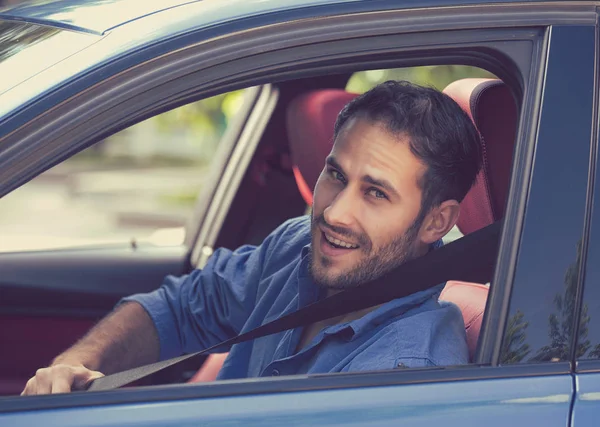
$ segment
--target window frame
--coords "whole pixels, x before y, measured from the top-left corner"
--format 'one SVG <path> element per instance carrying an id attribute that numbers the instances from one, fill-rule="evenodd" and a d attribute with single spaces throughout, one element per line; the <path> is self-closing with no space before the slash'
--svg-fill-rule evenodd
<path id="1" fill-rule="evenodd" d="M 576 321 L 574 337 L 571 350 L 571 361 L 575 373 L 579 374 L 600 372 L 600 359 L 578 359 L 576 352 L 577 348 L 582 309 L 586 300 L 585 288 L 591 286 L 588 274 L 588 269 L 593 267 L 593 260 L 590 260 L 590 247 L 599 244 L 592 240 L 594 223 L 596 227 L 600 226 L 600 221 L 594 217 L 594 204 L 596 199 L 600 199 L 600 194 L 595 194 L 599 191 L 598 182 L 599 176 L 598 172 L 600 133 L 600 86 L 597 79 L 600 74 L 600 28 L 597 24 L 595 38 L 595 81 L 594 88 L 592 142 L 590 156 L 590 167 L 587 197 L 587 205 L 584 222 L 584 234 L 581 257 L 582 261 L 580 266 L 575 308 L 576 312 L 575 317 Z M 600 7 L 597 12 L 600 16 Z"/>

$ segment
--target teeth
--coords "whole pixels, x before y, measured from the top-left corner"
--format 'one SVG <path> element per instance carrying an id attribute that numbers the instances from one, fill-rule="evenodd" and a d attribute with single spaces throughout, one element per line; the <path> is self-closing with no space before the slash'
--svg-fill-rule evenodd
<path id="1" fill-rule="evenodd" d="M 344 247 L 349 249 L 353 249 L 358 247 L 359 246 L 355 245 L 340 240 L 332 237 L 326 234 L 325 235 L 326 239 L 330 242 L 338 246 Z"/>

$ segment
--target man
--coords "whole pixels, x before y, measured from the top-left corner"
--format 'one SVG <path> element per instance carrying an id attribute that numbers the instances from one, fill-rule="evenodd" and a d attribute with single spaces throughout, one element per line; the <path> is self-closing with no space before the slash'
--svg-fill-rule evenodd
<path id="1" fill-rule="evenodd" d="M 50 367 L 39 370 L 27 384 L 23 394 L 57 393 L 78 389 L 100 376 L 205 348 L 298 309 L 322 297 L 368 282 L 406 261 L 422 255 L 442 244 L 440 239 L 455 225 L 459 214 L 459 204 L 472 185 L 480 165 L 479 137 L 468 116 L 447 96 L 435 90 L 401 82 L 386 82 L 350 102 L 339 115 L 334 130 L 334 145 L 315 188 L 312 216 L 286 221 L 258 247 L 244 246 L 235 251 L 217 250 L 204 268 L 181 278 L 167 277 L 162 287 L 152 293 L 130 296 L 79 342 L 54 360 Z M 343 372 L 468 363 L 463 319 L 457 306 L 437 301 L 442 285 L 366 310 L 233 346 L 219 374 L 220 379 L 311 373 Z"/>

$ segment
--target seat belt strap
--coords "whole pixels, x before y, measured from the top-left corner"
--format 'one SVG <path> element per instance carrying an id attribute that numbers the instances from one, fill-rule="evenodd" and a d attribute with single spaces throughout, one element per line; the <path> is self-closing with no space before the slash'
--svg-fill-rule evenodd
<path id="1" fill-rule="evenodd" d="M 486 227 L 403 264 L 374 280 L 356 287 L 348 289 L 316 302 L 289 314 L 199 352 L 189 354 L 128 370 L 96 379 L 88 387 L 89 391 L 109 390 L 126 385 L 181 362 L 206 354 L 227 351 L 232 345 L 299 327 L 304 327 L 317 322 L 375 306 L 428 289 L 450 280 L 458 280 L 479 283 L 486 283 L 490 281 L 494 271 L 498 245 L 502 225 L 500 221 Z"/>

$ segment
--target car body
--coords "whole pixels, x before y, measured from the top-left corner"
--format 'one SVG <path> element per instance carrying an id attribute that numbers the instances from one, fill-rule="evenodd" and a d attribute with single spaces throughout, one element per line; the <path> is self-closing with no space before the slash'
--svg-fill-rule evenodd
<path id="1" fill-rule="evenodd" d="M 0 425 L 122 426 L 199 424 L 204 425 L 389 425 L 403 422 L 418 426 L 478 424 L 495 425 L 592 426 L 600 406 L 600 362 L 594 349 L 600 340 L 600 298 L 597 287 L 600 218 L 596 207 L 598 132 L 598 11 L 596 2 L 530 2 L 450 0 L 409 1 L 246 0 L 141 2 L 137 1 L 68 0 L 20 6 L 0 12 L 0 24 L 29 25 L 52 33 L 37 46 L 49 46 L 44 56 L 0 62 L 0 73 L 10 78 L 0 85 L 0 198 L 82 149 L 142 120 L 192 101 L 233 90 L 251 88 L 239 122 L 227 133 L 221 158 L 193 217 L 183 246 L 161 247 L 129 244 L 0 254 L 0 385 L 8 396 L 0 398 Z M 495 73 L 512 89 L 519 104 L 519 121 L 501 241 L 475 362 L 466 366 L 328 375 L 269 378 L 199 384 L 146 386 L 112 391 L 29 397 L 12 397 L 27 377 L 83 334 L 123 296 L 156 288 L 166 274 L 182 274 L 204 263 L 214 247 L 256 243 L 284 220 L 306 211 L 281 144 L 286 145 L 284 109 L 291 99 L 309 90 L 344 87 L 352 71 L 439 63 L 473 64 Z"/>

